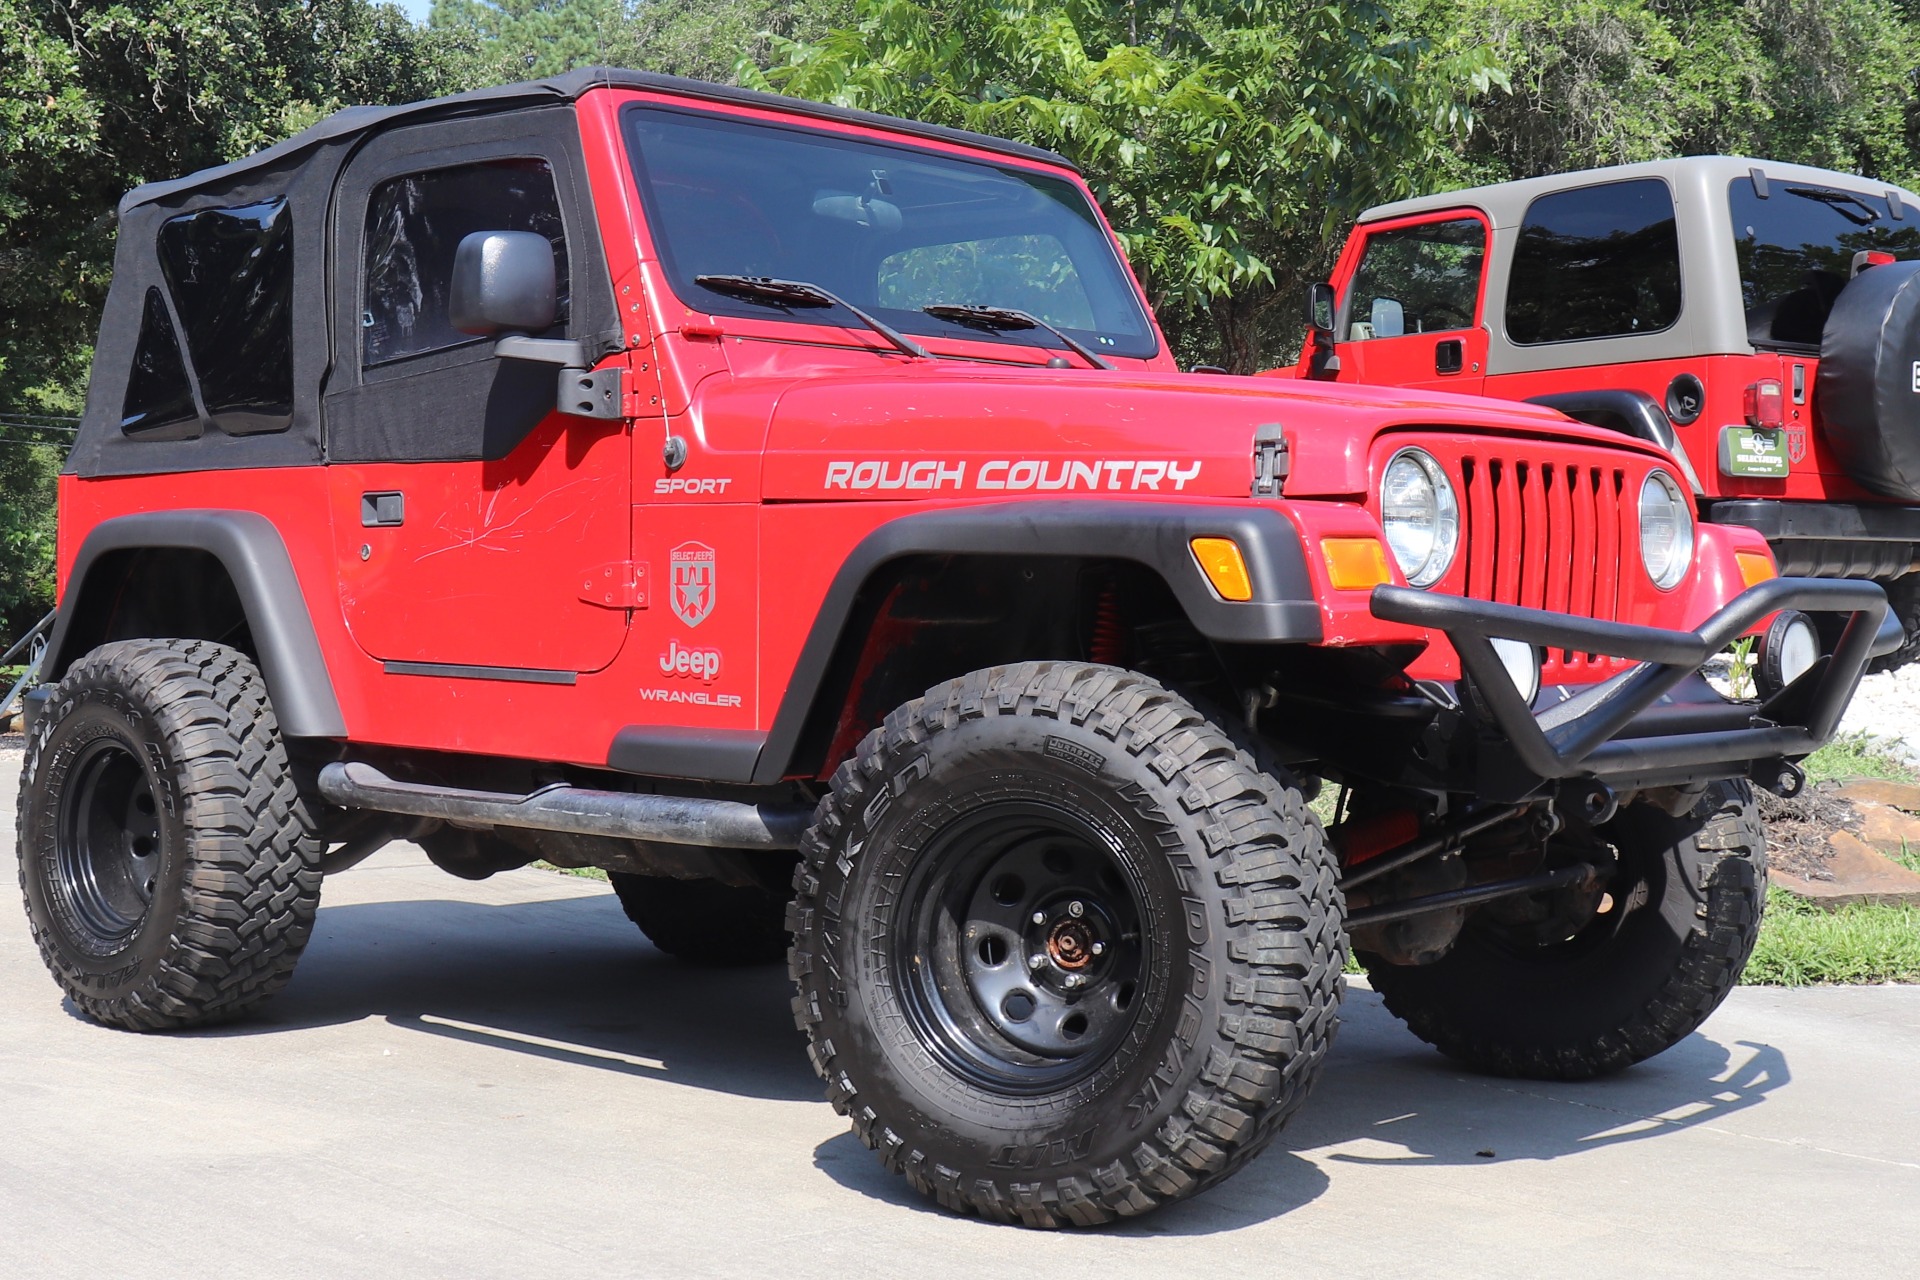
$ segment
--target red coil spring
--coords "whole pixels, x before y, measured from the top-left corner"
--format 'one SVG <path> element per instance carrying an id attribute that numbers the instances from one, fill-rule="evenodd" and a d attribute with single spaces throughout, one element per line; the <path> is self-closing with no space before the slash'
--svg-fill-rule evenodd
<path id="1" fill-rule="evenodd" d="M 1090 646 L 1091 657 L 1094 662 L 1105 665 L 1121 665 L 1124 658 L 1124 636 L 1117 593 L 1109 586 L 1102 589 L 1096 603 Z"/>

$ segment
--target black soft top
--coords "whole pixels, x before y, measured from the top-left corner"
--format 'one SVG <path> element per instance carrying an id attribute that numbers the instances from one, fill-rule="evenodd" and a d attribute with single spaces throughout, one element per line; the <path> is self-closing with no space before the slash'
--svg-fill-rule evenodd
<path id="1" fill-rule="evenodd" d="M 481 89 L 447 97 L 391 106 L 357 106 L 346 108 L 274 146 L 238 160 L 175 179 L 145 184 L 129 192 L 119 204 L 122 215 L 137 207 L 210 186 L 225 187 L 254 170 L 278 168 L 311 150 L 394 124 L 488 114 L 573 101 L 595 88 L 651 90 L 714 102 L 762 107 L 828 121 L 855 124 L 955 143 L 1023 159 L 1076 169 L 1072 162 L 1052 151 L 1002 138 L 751 90 L 672 76 L 611 68 L 581 68 L 550 78 Z"/>

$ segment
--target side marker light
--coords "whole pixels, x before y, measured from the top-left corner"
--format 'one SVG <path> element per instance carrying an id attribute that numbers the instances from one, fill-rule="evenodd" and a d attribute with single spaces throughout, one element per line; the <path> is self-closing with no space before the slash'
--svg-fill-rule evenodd
<path id="1" fill-rule="evenodd" d="M 1369 590 L 1375 586 L 1392 583 L 1392 575 L 1385 549 L 1378 539 L 1367 537 L 1323 538 L 1321 547 L 1330 585 L 1336 590 Z"/>
<path id="2" fill-rule="evenodd" d="M 1223 600 L 1243 603 L 1252 599 L 1253 591 L 1249 573 L 1240 549 L 1232 539 L 1217 537 L 1192 538 L 1190 545 L 1197 563 L 1212 586 Z"/>

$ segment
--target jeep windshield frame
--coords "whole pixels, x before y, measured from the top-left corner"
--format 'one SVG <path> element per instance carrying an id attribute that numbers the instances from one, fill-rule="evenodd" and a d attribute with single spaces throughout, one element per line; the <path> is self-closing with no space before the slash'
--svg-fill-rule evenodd
<path id="1" fill-rule="evenodd" d="M 761 276 L 815 282 L 905 334 L 971 344 L 991 343 L 1054 353 L 1053 339 L 1037 329 L 986 329 L 925 313 L 926 305 L 955 303 L 1027 311 L 1102 355 L 1149 360 L 1161 351 L 1157 330 L 1104 220 L 1074 180 L 1031 165 L 823 128 L 642 101 L 621 108 L 621 131 L 654 250 L 676 299 L 697 312 L 747 319 L 768 319 L 767 305 L 700 287 L 700 275 Z M 846 328 L 842 309 L 794 307 L 778 317 L 783 323 Z"/>
<path id="2" fill-rule="evenodd" d="M 1864 250 L 1888 252 L 1900 258 L 1920 258 L 1920 211 L 1902 201 L 1898 219 L 1886 196 L 1809 181 L 1769 181 L 1763 198 L 1748 174 L 1729 181 L 1727 202 L 1749 342 L 1757 349 L 1816 353 L 1833 302 L 1851 277 L 1853 255 Z"/>

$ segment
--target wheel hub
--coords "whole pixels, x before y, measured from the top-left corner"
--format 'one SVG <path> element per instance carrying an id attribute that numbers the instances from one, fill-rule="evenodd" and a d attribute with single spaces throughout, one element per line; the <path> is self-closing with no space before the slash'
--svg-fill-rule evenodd
<path id="1" fill-rule="evenodd" d="M 929 887 L 944 902 L 919 913 L 912 953 L 929 959 L 918 984 L 927 1029 L 951 1051 L 946 1055 L 965 1071 L 1023 1085 L 1091 1070 L 1121 1042 L 1134 1019 L 1145 964 L 1139 900 L 1108 844 L 1092 829 L 1064 814 L 1022 805 L 1014 812 L 977 814 L 940 842 L 932 855 L 947 866 Z M 937 937 L 944 924 L 957 930 L 950 944 Z"/>

